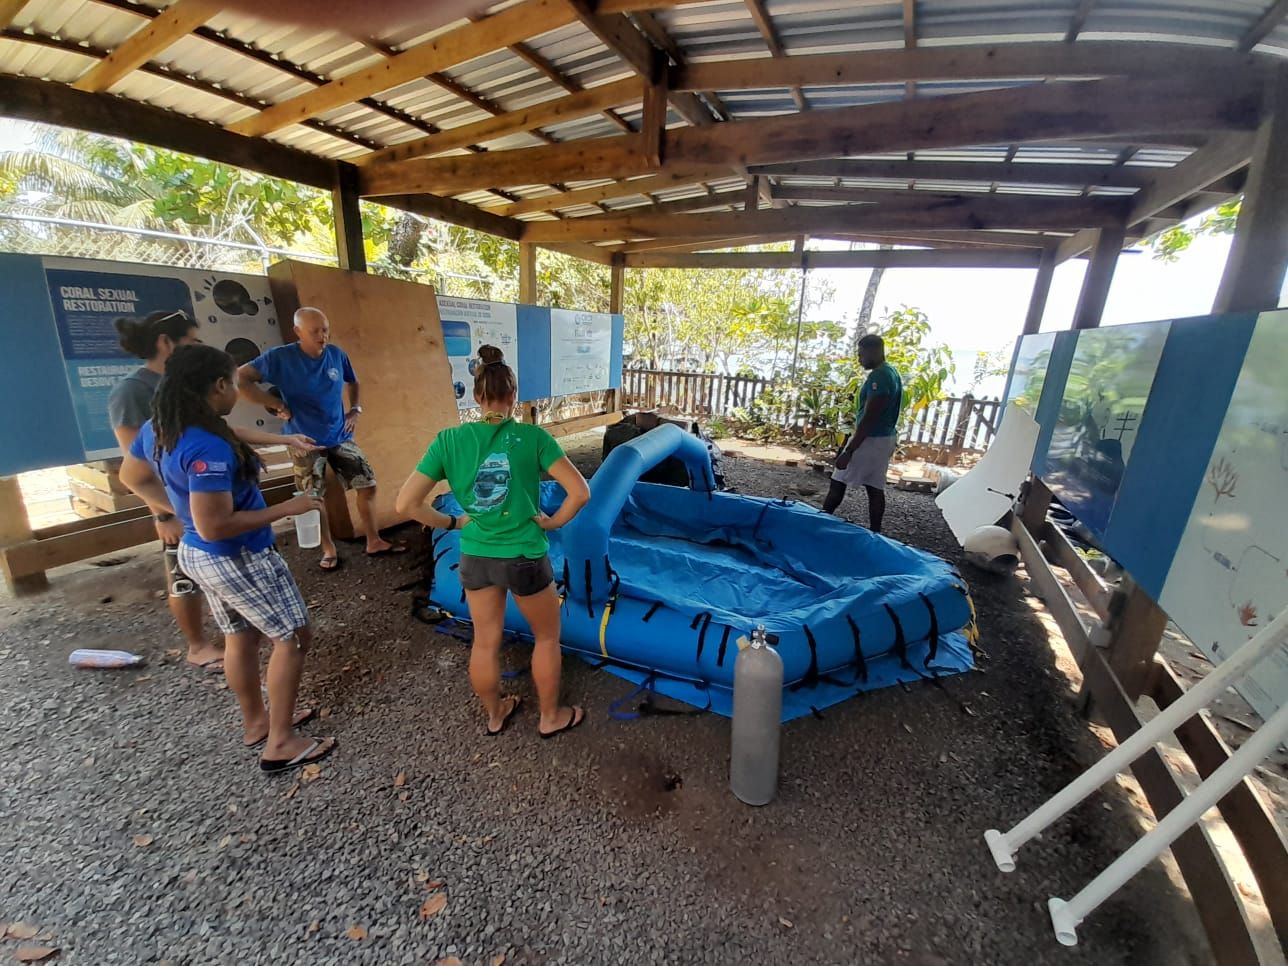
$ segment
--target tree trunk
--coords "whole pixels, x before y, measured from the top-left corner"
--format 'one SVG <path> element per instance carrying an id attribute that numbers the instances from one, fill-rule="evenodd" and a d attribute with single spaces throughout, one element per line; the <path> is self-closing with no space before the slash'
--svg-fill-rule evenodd
<path id="1" fill-rule="evenodd" d="M 872 268 L 852 340 L 851 354 L 857 356 L 859 340 L 870 331 L 873 312 L 878 291 L 885 269 L 881 267 Z M 879 250 L 890 250 L 892 246 L 882 245 Z"/>
<path id="2" fill-rule="evenodd" d="M 404 213 L 391 231 L 388 246 L 388 257 L 393 264 L 400 267 L 408 267 L 413 263 L 418 253 L 420 240 L 427 227 L 425 222 L 408 213 Z"/>

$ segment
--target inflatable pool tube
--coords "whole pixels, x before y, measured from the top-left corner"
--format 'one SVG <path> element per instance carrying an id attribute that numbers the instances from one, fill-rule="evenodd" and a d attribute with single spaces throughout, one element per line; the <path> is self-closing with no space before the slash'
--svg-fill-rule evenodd
<path id="1" fill-rule="evenodd" d="M 966 584 L 946 561 L 799 504 L 714 491 L 709 455 L 701 439 L 666 424 L 614 449 L 591 481 L 591 502 L 569 526 L 551 535 L 551 556 L 563 601 L 563 647 L 647 689 L 726 716 L 731 714 L 734 657 L 758 624 L 777 635 L 785 672 L 784 721 L 813 712 L 867 690 L 971 669 L 975 615 Z M 459 578 L 459 532 L 436 533 L 430 603 L 456 617 L 467 619 Z M 678 456 L 690 470 L 690 489 L 638 482 L 640 476 L 669 456 Z M 559 485 L 547 482 L 541 492 L 542 509 L 552 514 L 563 499 Z M 511 600 L 505 625 L 524 636 L 529 629 Z M 443 512 L 461 514 L 459 504 L 448 494 L 436 504 Z"/>

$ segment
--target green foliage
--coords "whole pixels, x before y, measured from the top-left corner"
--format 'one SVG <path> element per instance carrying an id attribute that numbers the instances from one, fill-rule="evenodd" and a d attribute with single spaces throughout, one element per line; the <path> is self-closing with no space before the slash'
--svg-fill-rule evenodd
<path id="1" fill-rule="evenodd" d="M 749 412 L 739 414 L 749 430 L 763 438 L 778 435 L 796 436 L 827 450 L 836 446 L 855 425 L 857 396 L 867 373 L 850 350 L 845 327 L 835 323 L 819 323 L 814 338 L 803 344 L 802 359 L 795 379 L 780 381 L 759 396 Z M 955 372 L 951 354 L 945 345 L 930 342 L 930 322 L 924 311 L 904 305 L 888 315 L 875 332 L 884 338 L 887 361 L 900 372 L 904 386 L 901 423 L 944 395 L 943 387 Z"/>
<path id="2" fill-rule="evenodd" d="M 1153 236 L 1149 243 L 1156 259 L 1173 263 L 1200 236 L 1230 234 L 1234 232 L 1241 207 L 1242 198 L 1224 203 L 1204 216 L 1196 223 L 1181 223 L 1168 228 Z"/>

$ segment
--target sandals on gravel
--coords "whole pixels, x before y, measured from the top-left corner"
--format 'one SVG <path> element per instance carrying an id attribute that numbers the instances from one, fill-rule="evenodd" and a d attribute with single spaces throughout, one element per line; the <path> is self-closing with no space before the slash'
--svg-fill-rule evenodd
<path id="1" fill-rule="evenodd" d="M 584 709 L 580 706 L 574 705 L 570 707 L 571 715 L 568 723 L 550 732 L 538 732 L 541 739 L 546 740 L 551 739 L 564 732 L 572 730 L 580 725 L 584 721 L 586 716 Z"/>
<path id="2" fill-rule="evenodd" d="M 260 768 L 262 772 L 270 774 L 278 774 L 321 761 L 331 754 L 338 747 L 338 743 L 334 737 L 314 738 L 307 749 L 292 759 L 286 760 L 277 760 L 261 759 Z"/>
<path id="3" fill-rule="evenodd" d="M 491 737 L 497 737 L 505 731 L 522 706 L 522 698 L 516 694 L 502 698 L 503 702 L 508 701 L 512 702 L 508 711 L 503 716 L 502 722 L 499 728 L 494 731 L 485 725 L 484 735 Z"/>
<path id="4" fill-rule="evenodd" d="M 330 573 L 334 572 L 340 569 L 344 561 L 336 555 L 324 555 L 319 562 L 319 567 L 323 572 Z"/>
<path id="5" fill-rule="evenodd" d="M 313 720 L 317 717 L 317 709 L 298 709 L 293 717 L 292 724 L 293 727 L 298 727 Z M 263 737 L 252 743 L 243 742 L 243 746 L 248 749 L 258 748 L 266 743 L 269 734 L 266 732 Z"/>
<path id="6" fill-rule="evenodd" d="M 195 672 L 201 672 L 212 675 L 224 674 L 224 657 L 219 657 L 210 659 L 204 662 L 198 663 L 186 661 L 186 669 Z"/>
<path id="7" fill-rule="evenodd" d="M 366 556 L 371 558 L 400 555 L 407 553 L 409 549 L 406 544 L 400 543 L 392 543 L 389 547 L 375 552 L 366 552 Z"/>

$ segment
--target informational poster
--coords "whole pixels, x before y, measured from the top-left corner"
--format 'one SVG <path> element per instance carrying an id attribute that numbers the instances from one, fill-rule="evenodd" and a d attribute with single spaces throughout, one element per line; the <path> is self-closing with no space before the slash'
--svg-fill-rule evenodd
<path id="1" fill-rule="evenodd" d="M 1218 662 L 1229 656 L 1288 606 L 1288 377 L 1288 312 L 1265 313 L 1259 318 L 1199 492 L 1163 588 L 1159 604 L 1209 658 Z M 1237 688 L 1264 719 L 1288 701 L 1288 651 L 1287 647 L 1265 661 Z"/>
<path id="2" fill-rule="evenodd" d="M 143 319 L 153 312 L 181 311 L 198 323 L 200 340 L 228 351 L 239 364 L 252 360 L 263 350 L 282 342 L 267 278 L 164 267 L 73 259 L 45 258 L 43 262 L 67 380 L 87 461 L 120 455 L 108 418 L 107 403 L 114 386 L 144 363 L 120 348 L 115 322 L 119 318 Z M 264 427 L 273 432 L 281 423 L 261 409 L 242 402 L 230 417 L 234 424 Z"/>
<path id="3" fill-rule="evenodd" d="M 1079 333 L 1057 421 L 1047 452 L 1043 478 L 1063 504 L 1094 533 L 1104 536 L 1156 374 L 1171 323 L 1164 321 L 1097 329 Z"/>
<path id="4" fill-rule="evenodd" d="M 1055 332 L 1027 335 L 1019 341 L 1007 390 L 1006 404 L 1014 403 L 1018 408 L 1023 409 L 1031 416 L 1036 416 L 1055 340 Z"/>
<path id="5" fill-rule="evenodd" d="M 608 314 L 551 309 L 551 395 L 556 396 L 603 390 L 610 387 L 612 355 L 612 316 Z"/>
<path id="6" fill-rule="evenodd" d="M 464 410 L 476 407 L 473 395 L 474 366 L 480 346 L 492 344 L 501 350 L 508 365 L 518 374 L 519 362 L 517 308 L 515 304 L 439 296 L 437 300 L 458 408 Z"/>

